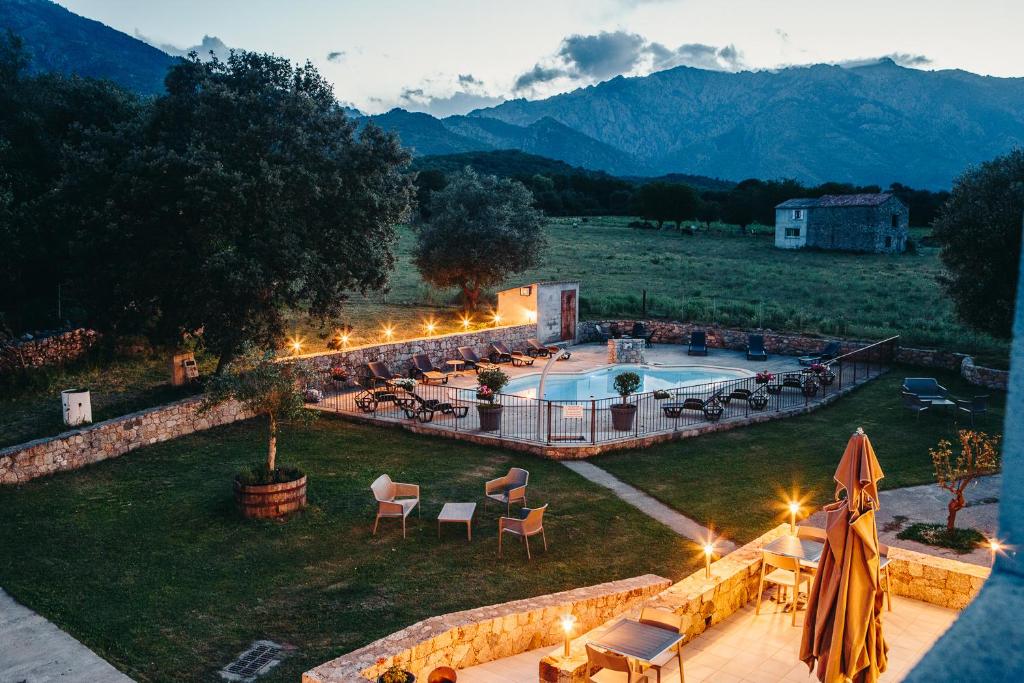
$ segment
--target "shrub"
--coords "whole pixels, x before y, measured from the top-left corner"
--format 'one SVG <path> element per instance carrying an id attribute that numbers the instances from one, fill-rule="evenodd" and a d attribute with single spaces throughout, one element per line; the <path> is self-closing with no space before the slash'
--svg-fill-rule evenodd
<path id="1" fill-rule="evenodd" d="M 613 387 L 623 400 L 623 404 L 626 404 L 626 400 L 628 396 L 636 392 L 641 385 L 642 381 L 639 375 L 634 372 L 624 372 L 619 374 L 614 378 Z"/>
<path id="2" fill-rule="evenodd" d="M 496 400 L 497 396 L 508 383 L 510 379 L 508 375 L 503 371 L 499 369 L 488 369 L 480 372 L 477 376 L 478 387 L 477 396 L 480 399 L 492 403 Z"/>

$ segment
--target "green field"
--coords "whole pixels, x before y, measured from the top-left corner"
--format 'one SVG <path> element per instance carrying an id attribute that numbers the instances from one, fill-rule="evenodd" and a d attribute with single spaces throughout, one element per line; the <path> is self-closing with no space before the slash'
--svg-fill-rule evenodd
<path id="1" fill-rule="evenodd" d="M 506 285 L 557 279 L 581 279 L 581 317 L 586 318 L 645 316 L 868 339 L 901 335 L 902 343 L 973 353 L 980 362 L 1006 368 L 1008 344 L 970 331 L 954 318 L 951 306 L 936 281 L 941 269 L 937 249 L 925 247 L 912 254 L 894 256 L 775 250 L 770 227 L 756 226 L 746 237 L 734 226 L 716 225 L 691 236 L 667 228 L 661 231 L 630 229 L 626 218 L 554 219 L 548 225 L 549 244 L 540 267 L 509 280 Z M 8 390 L 0 400 L 0 445 L 16 443 L 61 431 L 58 391 L 84 385 L 92 390 L 97 420 L 157 404 L 173 395 L 164 385 L 167 374 L 164 355 L 109 360 L 105 357 L 46 373 L 43 380 Z M 425 321 L 434 320 L 437 333 L 461 329 L 458 292 L 439 290 L 424 283 L 412 263 L 413 229 L 404 225 L 399 231 L 396 268 L 387 291 L 352 298 L 344 322 L 352 326 L 351 345 L 384 341 L 383 328 L 392 326 L 395 339 L 423 336 Z M 302 340 L 304 352 L 323 350 L 336 327 L 323 328 L 297 316 L 292 319 L 291 337 Z M 474 323 L 487 323 L 486 309 L 475 316 Z M 647 289 L 647 312 L 642 309 L 642 291 Z M 211 368 L 214 361 L 201 358 L 204 368 Z M 914 230 L 918 243 L 925 231 Z"/>

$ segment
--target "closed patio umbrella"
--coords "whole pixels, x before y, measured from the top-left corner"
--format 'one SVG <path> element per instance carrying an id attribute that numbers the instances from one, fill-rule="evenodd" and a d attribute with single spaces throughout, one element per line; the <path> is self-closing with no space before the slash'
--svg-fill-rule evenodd
<path id="1" fill-rule="evenodd" d="M 826 506 L 826 542 L 809 595 L 802 635 L 800 657 L 812 670 L 817 663 L 817 679 L 823 683 L 873 683 L 886 668 L 888 648 L 883 639 L 881 619 L 883 598 L 879 576 L 879 547 L 875 514 L 879 506 L 877 483 L 884 476 L 868 438 L 860 427 L 850 440 L 834 476 L 836 483 L 836 502 Z M 845 500 L 839 497 L 845 491 Z"/>

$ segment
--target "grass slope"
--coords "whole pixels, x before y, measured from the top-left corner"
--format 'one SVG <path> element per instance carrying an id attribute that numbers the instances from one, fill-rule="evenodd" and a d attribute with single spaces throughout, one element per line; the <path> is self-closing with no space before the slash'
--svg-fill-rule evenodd
<path id="1" fill-rule="evenodd" d="M 833 475 L 851 433 L 861 425 L 872 442 L 885 476 L 880 485 L 887 489 L 935 482 L 928 448 L 935 446 L 940 438 L 951 438 L 957 427 L 949 412 L 924 413 L 918 420 L 901 406 L 898 390 L 904 376 L 917 374 L 919 370 L 898 368 L 830 406 L 804 416 L 689 439 L 644 450 L 611 454 L 595 458 L 594 463 L 705 525 L 712 525 L 727 537 L 745 543 L 770 526 L 789 519 L 784 504 L 794 490 L 806 497 L 804 512 L 810 512 L 833 498 Z M 992 391 L 992 413 L 977 425 L 979 430 L 1002 433 L 1005 393 Z M 940 373 L 937 378 L 953 393 L 965 396 L 978 392 L 951 373 Z"/>
<path id="2" fill-rule="evenodd" d="M 310 474 L 310 509 L 286 524 L 243 521 L 234 513 L 230 482 L 233 473 L 263 454 L 265 431 L 260 422 L 241 423 L 139 450 L 122 458 L 14 488 L 1 488 L 0 585 L 140 682 L 216 680 L 215 672 L 256 639 L 267 638 L 296 645 L 299 650 L 265 680 L 294 682 L 302 671 L 428 616 L 647 573 L 678 578 L 697 568 L 692 544 L 557 463 L 514 453 L 324 419 L 302 433 L 286 432 L 280 441 L 284 463 L 301 466 Z M 550 503 L 547 532 L 550 551 L 544 555 L 538 539 L 532 564 L 514 541 L 503 560 L 496 559 L 497 505 L 478 510 L 472 543 L 452 524 L 438 540 L 435 518 L 443 501 L 481 501 L 484 480 L 503 474 L 513 464 L 531 471 L 530 504 Z M 370 536 L 374 507 L 368 484 L 382 472 L 422 486 L 423 519 L 410 518 L 409 538 L 403 541 L 397 522 L 385 521 L 377 537 Z"/>

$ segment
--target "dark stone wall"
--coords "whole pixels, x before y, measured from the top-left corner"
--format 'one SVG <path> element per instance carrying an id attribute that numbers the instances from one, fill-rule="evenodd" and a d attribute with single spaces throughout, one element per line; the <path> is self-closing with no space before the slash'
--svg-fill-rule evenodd
<path id="1" fill-rule="evenodd" d="M 829 249 L 878 253 L 899 253 L 905 250 L 908 235 L 909 215 L 907 207 L 894 197 L 877 207 L 816 207 L 808 210 L 807 246 Z M 898 215 L 898 227 L 892 227 L 892 215 Z M 885 245 L 889 237 L 889 246 Z"/>

